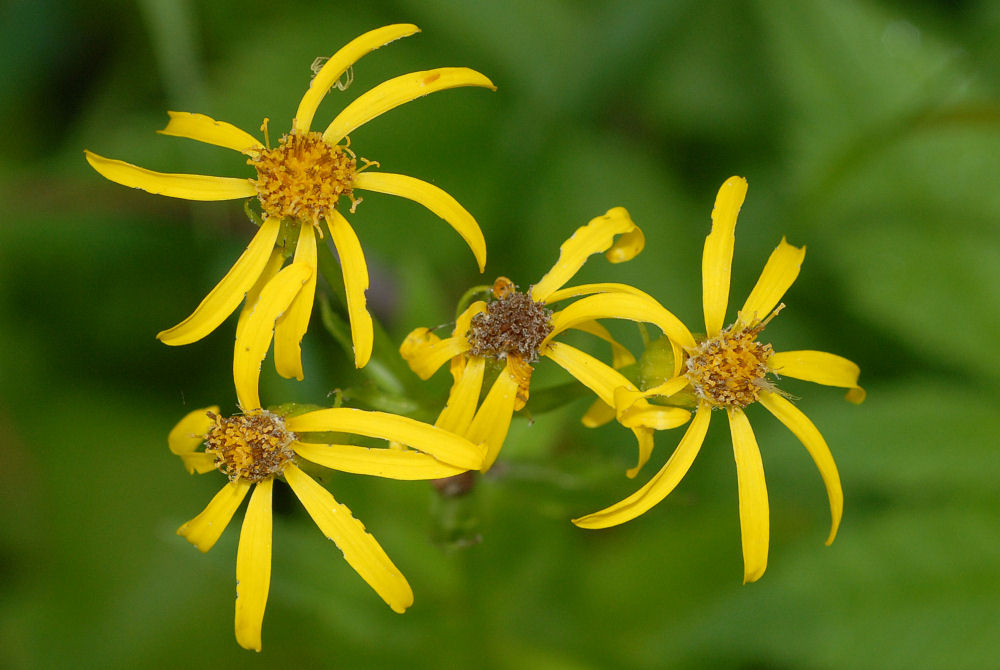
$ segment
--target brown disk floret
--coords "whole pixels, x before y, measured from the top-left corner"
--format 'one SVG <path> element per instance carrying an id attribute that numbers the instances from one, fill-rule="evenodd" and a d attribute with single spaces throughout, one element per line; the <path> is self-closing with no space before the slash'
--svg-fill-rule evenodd
<path id="1" fill-rule="evenodd" d="M 486 311 L 473 316 L 469 333 L 472 355 L 504 359 L 509 355 L 515 356 L 528 363 L 537 361 L 539 345 L 552 330 L 551 319 L 552 311 L 546 308 L 543 303 L 534 301 L 527 293 L 517 292 L 508 279 L 500 278 L 494 288 L 494 294 L 499 298 L 488 303 Z M 496 289 L 505 281 L 503 290 Z"/>
<path id="2" fill-rule="evenodd" d="M 248 414 L 226 418 L 209 413 L 215 424 L 206 437 L 206 453 L 215 455 L 215 466 L 233 481 L 241 479 L 256 483 L 281 474 L 286 464 L 295 457 L 291 444 L 296 438 L 295 434 L 285 428 L 284 420 L 278 415 L 265 410 L 259 410 Z"/>

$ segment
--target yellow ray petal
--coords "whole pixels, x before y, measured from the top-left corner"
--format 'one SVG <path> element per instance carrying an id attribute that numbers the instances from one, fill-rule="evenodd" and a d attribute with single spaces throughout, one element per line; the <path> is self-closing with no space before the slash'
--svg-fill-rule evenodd
<path id="1" fill-rule="evenodd" d="M 332 408 L 319 410 L 288 418 L 286 422 L 288 429 L 297 433 L 308 432 L 342 432 L 399 442 L 433 456 L 446 463 L 465 469 L 479 469 L 485 452 L 485 447 L 431 425 L 405 417 L 376 411 L 367 411 L 351 408 Z"/>
<path id="2" fill-rule="evenodd" d="M 214 456 L 201 452 L 195 452 L 193 453 L 187 453 L 179 455 L 185 468 L 189 474 L 203 474 L 217 469 Z"/>
<path id="3" fill-rule="evenodd" d="M 582 266 L 589 256 L 601 252 L 608 251 L 608 259 L 614 262 L 627 259 L 628 251 L 634 251 L 633 256 L 637 253 L 635 231 L 639 230 L 632 221 L 628 212 L 623 207 L 617 207 L 608 211 L 605 215 L 595 218 L 575 231 L 572 236 L 561 245 L 559 259 L 548 273 L 536 284 L 531 287 L 530 294 L 535 301 L 548 302 L 550 295 L 562 287 Z M 615 246 L 615 238 L 623 234 L 625 242 L 622 248 Z M 643 247 L 639 243 L 638 250 Z"/>
<path id="4" fill-rule="evenodd" d="M 506 438 L 514 411 L 519 385 L 508 364 L 494 382 L 469 427 L 467 434 L 471 442 L 487 444 L 487 452 L 481 467 L 482 472 L 488 471 L 496 460 Z"/>
<path id="5" fill-rule="evenodd" d="M 406 198 L 422 205 L 441 218 L 458 232 L 473 252 L 481 273 L 484 269 L 486 260 L 486 245 L 481 229 L 471 214 L 450 195 L 441 189 L 427 182 L 406 175 L 369 171 L 356 172 L 353 179 L 353 186 L 358 189 L 373 191 Z"/>
<path id="6" fill-rule="evenodd" d="M 246 297 L 238 318 L 235 337 L 240 338 L 247 319 L 252 312 L 263 289 L 273 278 L 281 268 L 285 259 L 283 247 L 275 247 L 264 268 L 254 284 L 246 293 Z"/>
<path id="7" fill-rule="evenodd" d="M 209 412 L 216 414 L 220 411 L 218 406 L 211 406 L 191 411 L 185 415 L 168 434 L 168 447 L 173 454 L 180 455 L 193 452 L 202 444 L 205 436 L 214 424 L 214 420 L 208 416 Z"/>
<path id="8" fill-rule="evenodd" d="M 727 410 L 732 438 L 738 478 L 739 508 L 744 564 L 744 583 L 757 581 L 763 574 L 767 564 L 769 539 L 769 506 L 762 462 L 757 442 L 748 419 L 743 410 Z"/>
<path id="9" fill-rule="evenodd" d="M 469 350 L 470 345 L 466 337 L 452 337 L 442 340 L 425 328 L 418 328 L 409 334 L 400 347 L 400 354 L 407 362 L 412 371 L 422 379 L 427 380 L 448 360 Z"/>
<path id="10" fill-rule="evenodd" d="M 593 403 L 581 419 L 581 423 L 588 428 L 595 428 L 606 424 L 615 419 L 616 415 L 615 408 L 598 398 Z"/>
<path id="11" fill-rule="evenodd" d="M 284 473 L 285 479 L 322 533 L 341 550 L 346 561 L 393 610 L 399 613 L 404 612 L 413 602 L 412 591 L 404 576 L 392 562 L 378 543 L 365 529 L 364 525 L 353 516 L 348 508 L 336 501 L 330 493 L 294 465 L 288 465 Z"/>
<path id="12" fill-rule="evenodd" d="M 485 366 L 485 359 L 481 357 L 471 357 L 452 387 L 445 407 L 434 424 L 441 429 L 461 435 L 466 433 L 474 417 L 482 389 Z"/>
<path id="13" fill-rule="evenodd" d="M 426 454 L 410 450 L 368 448 L 352 445 L 294 442 L 292 446 L 299 456 L 322 466 L 344 472 L 403 480 L 421 480 L 443 478 L 462 473 L 464 469 L 448 465 Z"/>
<path id="14" fill-rule="evenodd" d="M 707 404 L 701 404 L 682 439 L 668 461 L 649 482 L 633 494 L 616 504 L 597 512 L 572 520 L 578 527 L 594 529 L 611 527 L 626 522 L 639 516 L 650 509 L 662 500 L 673 490 L 686 474 L 698 453 L 704 440 L 712 412 Z"/>
<path id="15" fill-rule="evenodd" d="M 689 384 L 689 380 L 684 376 L 676 376 L 655 387 L 647 389 L 643 394 L 647 397 L 658 396 L 669 397 L 679 392 Z"/>
<path id="16" fill-rule="evenodd" d="M 106 158 L 85 150 L 86 159 L 95 170 L 109 180 L 126 186 L 143 190 L 150 193 L 197 201 L 217 201 L 249 197 L 257 194 L 256 189 L 249 179 L 234 178 L 188 174 L 162 173 L 149 170 L 118 160 Z"/>
<path id="17" fill-rule="evenodd" d="M 552 292 L 545 301 L 546 304 L 552 304 L 568 298 L 599 293 L 628 293 L 636 295 L 649 297 L 648 294 L 630 285 L 618 283 L 590 283 L 567 287 Z"/>
<path id="18" fill-rule="evenodd" d="M 207 552 L 212 548 L 225 529 L 250 488 L 251 484 L 243 480 L 236 480 L 227 484 L 215 495 L 208 505 L 200 514 L 184 524 L 177 530 L 177 534 L 185 538 L 202 552 Z"/>
<path id="19" fill-rule="evenodd" d="M 636 466 L 627 470 L 625 475 L 630 479 L 635 477 L 641 469 L 648 461 L 651 456 L 654 445 L 654 433 L 653 429 L 639 426 L 631 428 L 637 440 L 638 450 L 638 457 Z"/>
<path id="20" fill-rule="evenodd" d="M 783 237 L 778 247 L 773 251 L 753 289 L 740 312 L 741 319 L 747 323 L 765 319 L 775 307 L 798 276 L 805 253 L 805 247 L 796 247 L 788 243 Z"/>
<path id="21" fill-rule="evenodd" d="M 367 310 L 365 293 L 369 285 L 369 277 L 366 263 L 360 243 L 352 227 L 340 213 L 334 210 L 327 220 L 332 240 L 339 256 L 344 281 L 348 313 L 351 330 L 356 368 L 363 368 L 369 360 L 372 352 L 374 332 L 372 319 Z"/>
<path id="22" fill-rule="evenodd" d="M 256 282 L 267 265 L 280 227 L 280 220 L 269 217 L 259 229 L 244 252 L 224 277 L 201 302 L 191 315 L 175 326 L 157 334 L 157 339 L 172 347 L 191 343 L 201 339 L 218 327 L 236 308 Z"/>
<path id="23" fill-rule="evenodd" d="M 760 402 L 792 432 L 807 449 L 814 461 L 824 482 L 829 500 L 832 519 L 831 530 L 825 544 L 830 545 L 835 539 L 842 516 L 843 504 L 843 494 L 838 471 L 831 452 L 826 442 L 818 430 L 808 417 L 786 399 L 777 394 L 769 392 L 761 392 Z"/>
<path id="24" fill-rule="evenodd" d="M 712 229 L 705 242 L 702 265 L 703 303 L 707 337 L 714 338 L 722 328 L 727 310 L 734 242 L 734 232 L 738 215 L 747 191 L 747 181 L 743 178 L 734 176 L 725 181 L 717 195 L 712 215 Z"/>
<path id="25" fill-rule="evenodd" d="M 329 58 L 312 80 L 308 89 L 299 104 L 292 127 L 298 132 L 306 133 L 310 130 L 311 124 L 318 106 L 330 89 L 351 66 L 366 54 L 400 38 L 419 32 L 418 28 L 411 24 L 394 24 L 370 31 L 354 39 Z"/>
<path id="26" fill-rule="evenodd" d="M 271 343 L 275 321 L 285 310 L 313 273 L 305 264 L 293 264 L 280 271 L 263 289 L 258 300 L 234 346 L 233 373 L 239 404 L 243 411 L 247 412 L 261 407 L 258 390 L 260 366 Z"/>
<path id="27" fill-rule="evenodd" d="M 387 111 L 420 97 L 442 90 L 467 86 L 485 87 L 496 90 L 492 82 L 482 74 L 465 67 L 447 67 L 424 71 L 414 72 L 396 77 L 380 84 L 361 95 L 339 113 L 323 133 L 323 140 L 330 144 L 337 144 L 352 131 Z"/>
<path id="28" fill-rule="evenodd" d="M 682 425 L 688 421 L 691 413 L 684 409 L 676 407 L 668 407 L 650 404 L 643 398 L 643 394 L 633 388 L 617 387 L 614 392 L 615 406 L 617 410 L 617 418 L 622 425 L 631 428 L 644 427 L 656 430 L 668 430 Z"/>
<path id="29" fill-rule="evenodd" d="M 615 390 L 620 387 L 625 387 L 635 391 L 634 385 L 618 371 L 586 353 L 576 348 L 561 342 L 551 342 L 542 353 L 568 372 L 585 386 L 590 389 L 605 403 L 613 406 L 615 402 Z"/>
<path id="30" fill-rule="evenodd" d="M 807 350 L 776 352 L 768 361 L 769 368 L 776 374 L 821 384 L 850 389 L 846 397 L 850 402 L 861 403 L 865 397 L 865 391 L 857 383 L 860 372 L 859 367 L 848 359 L 826 352 Z"/>
<path id="31" fill-rule="evenodd" d="M 171 120 L 164 129 L 157 131 L 161 134 L 187 138 L 210 144 L 232 149 L 248 155 L 260 152 L 265 147 L 255 137 L 231 124 L 224 122 L 217 121 L 203 114 L 195 113 L 168 111 Z"/>
<path id="32" fill-rule="evenodd" d="M 235 609 L 235 634 L 237 641 L 243 648 L 257 651 L 261 650 L 261 628 L 269 590 L 272 546 L 272 499 L 273 479 L 267 479 L 257 484 L 248 505 L 241 531 L 236 564 L 237 594 Z"/>
<path id="33" fill-rule="evenodd" d="M 314 300 L 317 277 L 317 245 L 314 226 L 307 224 L 301 224 L 293 264 L 303 264 L 310 269 L 310 275 L 287 309 L 277 320 L 274 327 L 274 358 L 276 370 L 282 377 L 302 380 L 304 376 L 301 361 L 301 341 L 309 325 Z"/>
<path id="34" fill-rule="evenodd" d="M 611 345 L 613 361 L 613 367 L 618 369 L 636 362 L 635 357 L 623 346 L 614 339 L 609 331 L 597 321 L 585 321 L 574 326 L 575 329 L 594 335 L 607 342 Z"/>

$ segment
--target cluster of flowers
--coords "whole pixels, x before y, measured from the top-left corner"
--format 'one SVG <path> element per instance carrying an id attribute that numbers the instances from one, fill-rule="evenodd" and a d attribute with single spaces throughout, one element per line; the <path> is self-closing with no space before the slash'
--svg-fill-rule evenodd
<path id="1" fill-rule="evenodd" d="M 615 420 L 633 431 L 638 445 L 638 464 L 626 474 L 633 478 L 651 455 L 654 432 L 689 425 L 670 459 L 650 481 L 622 502 L 572 521 L 581 528 L 608 528 L 639 516 L 668 495 L 688 471 L 704 440 L 713 409 L 726 411 L 737 465 L 745 581 L 756 581 L 765 571 L 768 546 L 768 500 L 759 450 L 744 408 L 758 402 L 785 424 L 810 452 L 825 482 L 833 517 L 828 543 L 836 536 L 842 509 L 841 483 L 830 450 L 815 426 L 771 381 L 779 375 L 847 388 L 849 401 L 863 401 L 857 366 L 842 357 L 819 351 L 776 351 L 758 339 L 798 274 L 805 251 L 782 240 L 767 262 L 757 283 L 730 326 L 726 322 L 735 224 L 748 187 L 744 178 L 730 177 L 719 190 L 703 255 L 704 335 L 696 336 L 654 298 L 633 286 L 617 283 L 566 285 L 590 256 L 602 252 L 611 263 L 627 262 L 643 250 L 644 235 L 621 206 L 579 228 L 564 244 L 553 268 L 523 293 L 506 277 L 497 278 L 488 300 L 471 302 L 457 318 L 451 337 L 441 338 L 426 327 L 413 330 L 398 350 L 415 374 L 426 380 L 447 362 L 455 382 L 434 425 L 386 412 L 339 407 L 301 411 L 265 410 L 257 391 L 260 368 L 273 339 L 275 370 L 286 378 L 303 379 L 300 345 L 312 313 L 318 273 L 318 242 L 328 233 L 340 259 L 342 288 L 356 367 L 365 367 L 373 353 L 374 325 L 366 306 L 368 272 L 359 239 L 339 208 L 346 197 L 352 212 L 360 200 L 355 190 L 387 193 L 419 202 L 454 228 L 469 246 L 483 272 L 487 248 L 477 221 L 449 194 L 414 177 L 377 171 L 378 163 L 360 158 L 350 149 L 349 132 L 389 110 L 431 92 L 462 86 L 495 88 L 488 78 L 468 68 L 451 67 L 411 73 L 388 80 L 354 99 L 321 133 L 310 129 L 319 103 L 363 55 L 419 29 L 403 24 L 379 28 L 356 38 L 324 62 L 301 100 L 290 129 L 273 149 L 266 143 L 231 125 L 200 114 L 173 112 L 163 133 L 229 148 L 245 154 L 257 177 L 248 179 L 156 172 L 86 152 L 86 159 L 104 178 L 148 192 L 192 200 L 259 199 L 258 230 L 243 255 L 187 319 L 156 336 L 167 345 L 183 345 L 206 337 L 243 303 L 236 327 L 233 372 L 240 413 L 226 418 L 216 406 L 189 412 L 169 434 L 168 445 L 192 474 L 220 470 L 229 480 L 204 510 L 177 531 L 204 553 L 214 545 L 251 489 L 237 552 L 236 640 L 245 648 L 258 650 L 270 578 L 272 489 L 276 477 L 288 484 L 322 532 L 341 549 L 346 560 L 392 609 L 401 613 L 414 601 L 409 583 L 364 526 L 305 470 L 316 465 L 339 471 L 404 480 L 437 479 L 492 467 L 505 441 L 513 414 L 528 401 L 532 371 L 541 356 L 552 360 L 598 397 L 582 421 L 592 427 Z M 599 321 L 610 317 L 655 325 L 664 336 L 650 345 L 661 359 L 659 378 L 634 382 L 619 371 L 637 360 Z M 610 365 L 558 338 L 572 328 L 611 343 Z M 328 443 L 330 433 L 387 440 L 386 448 Z"/>

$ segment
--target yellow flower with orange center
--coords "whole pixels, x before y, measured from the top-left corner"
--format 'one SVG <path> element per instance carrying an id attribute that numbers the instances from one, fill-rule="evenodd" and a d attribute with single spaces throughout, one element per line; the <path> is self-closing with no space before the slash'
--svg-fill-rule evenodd
<path id="1" fill-rule="evenodd" d="M 848 389 L 847 399 L 858 404 L 864 400 L 864 390 L 857 385 L 860 369 L 847 359 L 829 353 L 810 350 L 775 352 L 770 344 L 758 341 L 763 329 L 783 305 L 778 303 L 797 277 L 806 251 L 782 240 L 768 260 L 757 282 L 733 324 L 723 329 L 728 303 L 735 224 L 748 188 L 745 179 L 733 176 L 721 186 L 712 215 L 713 225 L 705 243 L 702 270 L 706 337 L 695 345 L 682 343 L 685 364 L 666 381 L 644 391 L 620 390 L 614 405 L 618 413 L 627 412 L 631 404 L 655 396 L 670 397 L 688 388 L 698 400 L 696 413 L 671 458 L 645 486 L 615 505 L 572 521 L 583 528 L 605 528 L 623 523 L 645 513 L 671 492 L 686 474 L 704 442 L 713 408 L 727 412 L 737 468 L 745 583 L 758 580 L 766 569 L 769 540 L 769 506 L 760 452 L 744 408 L 758 402 L 782 422 L 802 442 L 814 460 L 826 485 L 833 521 L 827 544 L 834 541 L 842 515 L 843 497 L 839 475 L 829 447 L 813 423 L 774 386 L 768 375 L 784 376 Z"/>
<path id="2" fill-rule="evenodd" d="M 111 181 L 157 194 L 192 200 L 222 200 L 258 197 L 264 214 L 264 221 L 241 257 L 188 318 L 156 336 L 167 345 L 184 345 L 201 339 L 221 324 L 246 297 L 241 323 L 265 287 L 276 284 L 288 300 L 273 328 L 275 332 L 275 368 L 283 377 L 303 379 L 300 344 L 308 325 L 314 299 L 317 262 L 316 235 L 323 236 L 324 225 L 338 253 L 342 268 L 356 367 L 363 367 L 371 356 L 374 327 L 366 307 L 365 292 L 369 284 L 367 267 L 358 237 L 338 207 L 343 196 L 349 199 L 351 212 L 360 201 L 355 191 L 374 191 L 407 198 L 421 204 L 450 224 L 470 246 L 482 272 L 486 255 L 485 241 L 477 222 L 454 198 L 435 186 L 412 177 L 366 169 L 379 164 L 363 159 L 360 168 L 347 134 L 393 108 L 436 91 L 465 86 L 495 88 L 488 78 L 468 68 L 450 67 L 410 73 L 388 80 L 359 96 L 336 116 L 322 133 L 311 130 L 314 114 L 325 95 L 362 56 L 392 41 L 419 31 L 415 25 L 399 24 L 372 30 L 351 41 L 325 62 L 301 100 L 289 131 L 273 149 L 237 127 L 201 114 L 169 112 L 171 120 L 161 133 L 196 140 L 245 153 L 258 176 L 249 179 L 155 172 L 86 151 L 86 158 L 93 168 Z M 283 270 L 286 250 L 277 244 L 282 226 L 290 226 L 296 243 L 293 263 Z M 238 327 L 237 340 L 260 336 Z M 287 269 L 299 265 L 306 271 L 289 273 Z"/>

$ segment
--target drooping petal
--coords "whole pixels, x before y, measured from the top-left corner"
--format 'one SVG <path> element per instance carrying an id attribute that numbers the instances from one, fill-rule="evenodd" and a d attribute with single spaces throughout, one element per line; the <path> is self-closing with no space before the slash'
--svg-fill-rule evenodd
<path id="1" fill-rule="evenodd" d="M 464 469 L 448 465 L 426 454 L 410 450 L 369 448 L 352 445 L 295 442 L 291 445 L 300 457 L 328 468 L 344 472 L 403 480 L 423 480 L 447 477 L 462 473 Z"/>
<path id="2" fill-rule="evenodd" d="M 293 263 L 282 270 L 262 290 L 260 296 L 234 346 L 233 365 L 233 374 L 240 407 L 246 412 L 260 407 L 258 387 L 260 367 L 272 340 L 275 321 L 285 310 L 311 276 L 312 270 L 304 264 Z"/>
<path id="3" fill-rule="evenodd" d="M 550 295 L 562 287 L 582 266 L 588 257 L 596 253 L 607 252 L 607 258 L 613 262 L 628 260 L 642 249 L 641 231 L 638 238 L 634 233 L 640 229 L 632 222 L 628 211 L 621 207 L 610 209 L 605 215 L 593 219 L 584 226 L 580 227 L 560 247 L 560 255 L 558 260 L 549 272 L 537 283 L 530 288 L 530 295 L 534 301 L 548 302 Z M 618 234 L 624 236 L 619 242 L 622 246 L 615 245 L 615 238 Z"/>
<path id="4" fill-rule="evenodd" d="M 229 271 L 201 302 L 191 315 L 175 326 L 157 334 L 157 339 L 171 346 L 185 345 L 200 340 L 221 324 L 236 308 L 267 266 L 280 228 L 280 219 L 268 218 L 254 236 L 247 248 Z"/>
<path id="5" fill-rule="evenodd" d="M 482 74 L 465 67 L 445 67 L 431 70 L 415 72 L 399 76 L 381 83 L 358 97 L 338 114 L 323 133 L 323 140 L 330 144 L 337 144 L 352 131 L 387 111 L 418 98 L 442 90 L 468 86 L 484 87 L 496 90 L 492 82 Z"/>
<path id="6" fill-rule="evenodd" d="M 707 337 L 715 337 L 722 328 L 727 310 L 734 243 L 734 232 L 738 215 L 747 191 L 747 183 L 744 178 L 734 176 L 726 180 L 718 192 L 712 214 L 712 229 L 705 242 L 702 262 L 703 304 Z"/>
<path id="7" fill-rule="evenodd" d="M 284 472 L 285 479 L 322 533 L 337 545 L 348 563 L 395 612 L 402 613 L 413 603 L 412 591 L 406 579 L 389 558 L 373 536 L 366 532 L 364 525 L 353 516 L 348 508 L 336 501 L 330 493 L 294 465 L 288 465 Z"/>
<path id="8" fill-rule="evenodd" d="M 551 293 L 544 302 L 549 305 L 568 298 L 599 293 L 627 293 L 649 297 L 648 294 L 639 289 L 627 284 L 617 283 L 591 283 L 565 287 Z"/>
<path id="9" fill-rule="evenodd" d="M 469 350 L 470 345 L 466 337 L 452 337 L 442 340 L 425 328 L 418 328 L 409 334 L 400 347 L 400 353 L 411 369 L 416 374 L 422 379 L 427 380 L 448 360 Z"/>
<path id="10" fill-rule="evenodd" d="M 427 182 L 405 175 L 365 170 L 354 174 L 353 186 L 358 189 L 373 191 L 402 197 L 421 204 L 449 224 L 464 239 L 476 258 L 480 272 L 484 271 L 486 260 L 486 246 L 482 231 L 472 215 L 450 195 L 441 189 Z"/>
<path id="11" fill-rule="evenodd" d="M 238 318 L 235 337 L 240 338 L 247 319 L 252 312 L 263 289 L 276 275 L 284 263 L 285 258 L 283 247 L 275 247 L 265 266 L 257 280 L 246 294 L 246 298 Z"/>
<path id="12" fill-rule="evenodd" d="M 613 367 L 619 369 L 636 362 L 635 357 L 626 348 L 616 341 L 608 330 L 597 321 L 585 321 L 575 325 L 574 328 L 593 335 L 609 343 L 612 349 Z"/>
<path id="13" fill-rule="evenodd" d="M 602 400 L 606 403 L 613 406 L 615 401 L 615 390 L 620 387 L 624 387 L 635 390 L 634 385 L 618 371 L 590 355 L 576 348 L 562 342 L 552 342 L 541 353 L 552 360 L 585 386 L 590 389 Z"/>
<path id="14" fill-rule="evenodd" d="M 253 154 L 259 152 L 265 148 L 262 143 L 253 136 L 231 124 L 225 122 L 217 121 L 206 115 L 198 113 L 167 111 L 171 119 L 164 129 L 156 131 L 161 134 L 187 138 L 206 143 L 232 149 L 245 154 Z"/>
<path id="15" fill-rule="evenodd" d="M 481 357 L 470 357 L 456 382 L 452 385 L 446 405 L 439 415 L 435 425 L 441 429 L 461 435 L 465 434 L 473 420 L 481 393 L 485 366 L 485 359 Z"/>
<path id="16" fill-rule="evenodd" d="M 498 376 L 476 414 L 467 432 L 470 442 L 487 444 L 487 451 L 481 467 L 482 472 L 489 471 L 500 452 L 507 435 L 517 399 L 519 384 L 514 376 L 508 363 Z"/>
<path id="17" fill-rule="evenodd" d="M 857 385 L 860 368 L 850 360 L 831 353 L 811 350 L 777 352 L 768 360 L 768 367 L 776 374 L 830 386 L 848 388 L 847 399 L 852 402 L 859 403 L 863 401 L 866 394 L 863 388 Z"/>
<path id="18" fill-rule="evenodd" d="M 420 31 L 414 24 L 395 24 L 375 29 L 356 38 L 343 47 L 327 60 L 312 80 L 308 89 L 299 104 L 292 127 L 299 133 L 308 133 L 317 108 L 330 89 L 351 66 L 365 55 L 397 39 L 411 35 Z"/>
<path id="19" fill-rule="evenodd" d="M 654 445 L 654 429 L 639 426 L 631 428 L 637 440 L 638 450 L 638 456 L 636 466 L 627 470 L 625 475 L 630 479 L 635 477 L 641 469 L 648 461 L 651 456 Z"/>
<path id="20" fill-rule="evenodd" d="M 219 406 L 211 406 L 191 411 L 185 415 L 168 434 L 168 446 L 171 452 L 176 455 L 191 453 L 201 445 L 206 435 L 214 424 L 214 419 L 210 417 L 209 413 L 218 414 Z"/>
<path id="21" fill-rule="evenodd" d="M 235 199 L 255 196 L 257 192 L 253 184 L 247 179 L 188 174 L 164 173 L 149 170 L 118 160 L 106 158 L 85 150 L 86 159 L 95 170 L 110 181 L 156 194 L 196 201 L 214 201 Z"/>
<path id="22" fill-rule="evenodd" d="M 767 564 L 769 540 L 769 506 L 762 462 L 757 442 L 748 419 L 742 409 L 727 410 L 738 476 L 739 511 L 744 562 L 744 583 L 757 581 L 763 574 Z"/>
<path id="23" fill-rule="evenodd" d="M 581 423 L 588 428 L 595 428 L 606 424 L 616 419 L 616 415 L 615 408 L 598 398 L 593 403 L 581 419 Z"/>
<path id="24" fill-rule="evenodd" d="M 805 254 L 805 247 L 796 247 L 788 243 L 783 237 L 778 247 L 773 251 L 753 289 L 740 312 L 741 318 L 748 323 L 763 320 L 775 307 L 798 276 Z"/>
<path id="25" fill-rule="evenodd" d="M 595 529 L 615 526 L 635 518 L 652 508 L 663 499 L 673 490 L 686 474 L 698 453 L 704 440 L 710 420 L 711 410 L 709 406 L 703 403 L 699 407 L 685 434 L 668 461 L 648 483 L 630 496 L 616 504 L 597 512 L 572 520 L 578 527 Z"/>
<path id="26" fill-rule="evenodd" d="M 334 210 L 327 220 L 332 239 L 340 259 L 345 289 L 356 367 L 363 368 L 369 360 L 372 352 L 374 335 L 373 322 L 367 310 L 365 293 L 369 285 L 369 277 L 366 263 L 360 243 L 352 227 L 340 213 Z"/>
<path id="27" fill-rule="evenodd" d="M 843 494 L 839 474 L 831 452 L 825 440 L 810 419 L 789 401 L 776 393 L 762 392 L 760 396 L 760 403 L 777 418 L 800 440 L 812 457 L 822 477 L 829 499 L 832 519 L 831 530 L 825 544 L 830 545 L 835 539 L 842 516 L 843 504 Z"/>
<path id="28" fill-rule="evenodd" d="M 286 419 L 287 428 L 297 433 L 310 432 L 342 432 L 399 442 L 433 456 L 446 463 L 465 469 L 480 469 L 485 451 L 484 446 L 431 425 L 405 417 L 387 413 L 349 408 L 332 408 L 319 410 Z"/>
<path id="29" fill-rule="evenodd" d="M 261 627 L 269 591 L 271 568 L 272 538 L 272 501 L 273 479 L 266 479 L 257 484 L 248 505 L 241 531 L 236 564 L 237 594 L 235 609 L 235 634 L 237 641 L 243 648 L 257 651 L 261 650 Z"/>
<path id="30" fill-rule="evenodd" d="M 314 300 L 317 277 L 317 245 L 314 226 L 307 224 L 301 224 L 293 264 L 303 264 L 309 268 L 310 275 L 287 309 L 277 320 L 274 327 L 274 359 L 276 370 L 282 377 L 302 380 L 304 376 L 301 359 L 301 341 L 309 325 Z"/>
<path id="31" fill-rule="evenodd" d="M 177 530 L 177 534 L 185 538 L 202 552 L 207 552 L 212 548 L 227 526 L 236 510 L 242 502 L 250 488 L 251 484 L 244 480 L 236 480 L 227 484 L 215 495 L 208 505 L 200 514 L 184 524 Z"/>

